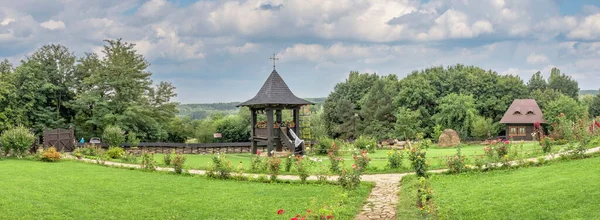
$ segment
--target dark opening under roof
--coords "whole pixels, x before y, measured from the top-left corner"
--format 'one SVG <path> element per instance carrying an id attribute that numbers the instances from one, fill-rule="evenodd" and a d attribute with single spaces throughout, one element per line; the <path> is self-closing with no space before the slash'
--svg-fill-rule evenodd
<path id="1" fill-rule="evenodd" d="M 311 105 L 315 103 L 299 98 L 293 94 L 287 85 L 275 69 L 274 69 L 258 92 L 253 98 L 238 105 L 239 106 L 254 106 L 277 105 L 292 106 Z"/>

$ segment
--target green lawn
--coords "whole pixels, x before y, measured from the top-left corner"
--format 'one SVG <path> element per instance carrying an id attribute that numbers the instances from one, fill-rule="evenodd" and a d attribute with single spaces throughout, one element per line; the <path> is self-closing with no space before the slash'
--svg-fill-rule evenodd
<path id="1" fill-rule="evenodd" d="M 516 170 L 505 170 L 480 173 L 470 173 L 455 175 L 437 175 L 430 179 L 434 193 L 434 201 L 440 219 L 600 219 L 600 174 L 600 158 L 595 158 L 556 163 L 541 167 L 524 168 Z M 415 190 L 416 178 L 408 177 L 402 181 L 399 209 L 399 219 L 408 219 L 418 216 L 414 204 L 416 194 Z"/>
<path id="2" fill-rule="evenodd" d="M 328 204 L 343 204 L 336 210 L 338 219 L 350 219 L 358 213 L 370 190 L 369 186 L 362 186 L 359 190 L 353 191 L 344 196 L 341 187 L 332 185 L 285 183 L 272 184 L 264 183 L 216 180 L 195 176 L 178 176 L 174 174 L 112 168 L 91 164 L 68 161 L 56 163 L 47 163 L 12 159 L 0 160 L 0 215 L 2 219 L 288 219 L 306 210 L 314 199 L 317 205 Z M 286 216 L 276 216 L 277 209 L 286 209 Z"/>
<path id="3" fill-rule="evenodd" d="M 367 170 L 367 173 L 381 173 L 404 172 L 412 171 L 409 167 L 409 160 L 405 159 L 403 164 L 405 168 L 394 170 L 387 169 L 387 153 L 389 150 L 382 149 L 370 154 L 371 161 L 370 168 L 376 168 Z M 445 157 L 453 155 L 456 153 L 456 148 L 440 148 L 434 147 L 429 149 L 427 154 L 430 165 L 430 169 L 435 169 L 446 168 L 446 161 Z M 189 168 L 196 169 L 207 169 L 211 162 L 211 155 L 199 155 L 191 154 L 187 156 L 186 164 Z M 541 148 L 537 143 L 529 142 L 523 143 L 523 152 L 520 157 L 527 158 L 542 155 Z M 232 162 L 236 169 L 240 161 L 243 165 L 245 170 L 248 171 L 250 167 L 251 154 L 227 154 L 227 156 Z M 462 148 L 462 153 L 467 156 L 482 155 L 484 154 L 483 145 L 468 145 L 463 147 Z M 352 164 L 352 158 L 351 153 L 347 152 L 344 156 L 346 168 L 350 168 Z M 163 161 L 164 154 L 156 154 L 155 157 L 160 166 L 164 166 Z M 329 161 L 327 156 L 309 156 L 320 159 L 329 166 Z M 554 151 L 558 151 L 559 147 L 555 147 Z"/>

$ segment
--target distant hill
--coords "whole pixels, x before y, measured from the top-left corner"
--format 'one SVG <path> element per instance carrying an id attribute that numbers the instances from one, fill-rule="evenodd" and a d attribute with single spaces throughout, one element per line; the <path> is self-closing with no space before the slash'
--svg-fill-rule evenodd
<path id="1" fill-rule="evenodd" d="M 213 114 L 220 113 L 227 115 L 233 114 L 237 113 L 239 109 L 235 106 L 241 102 L 229 102 L 227 103 L 214 103 L 192 104 L 182 104 L 178 106 L 179 113 L 178 116 L 188 116 L 192 119 L 203 119 L 212 116 Z M 326 98 L 305 98 L 305 99 L 315 103 L 318 105 L 322 104 Z"/>
<path id="2" fill-rule="evenodd" d="M 583 95 L 597 95 L 599 92 L 599 90 L 580 90 L 580 94 Z"/>

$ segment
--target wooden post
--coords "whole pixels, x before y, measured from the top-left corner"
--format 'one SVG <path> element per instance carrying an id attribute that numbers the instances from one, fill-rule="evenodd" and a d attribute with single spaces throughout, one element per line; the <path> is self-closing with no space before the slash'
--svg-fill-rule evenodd
<path id="1" fill-rule="evenodd" d="M 274 140 L 273 123 L 274 122 L 273 117 L 273 111 L 272 109 L 268 109 L 266 110 L 267 118 L 267 127 L 268 135 L 267 146 L 268 156 L 272 156 L 272 151 L 274 151 L 274 147 L 273 144 Z"/>
<path id="2" fill-rule="evenodd" d="M 251 113 L 251 139 L 250 137 L 251 145 L 251 150 L 252 154 L 257 154 L 257 144 L 255 140 L 254 139 L 255 135 L 256 123 L 257 114 L 257 110 L 252 108 L 250 109 Z"/>
<path id="3" fill-rule="evenodd" d="M 282 120 L 282 110 L 276 110 L 275 115 L 276 113 L 276 122 L 280 124 L 281 124 Z"/>
<path id="4" fill-rule="evenodd" d="M 301 138 L 300 122 L 299 120 L 300 110 L 299 108 L 295 108 L 294 110 L 293 108 L 293 118 L 295 126 L 294 129 L 295 132 L 298 137 Z"/>

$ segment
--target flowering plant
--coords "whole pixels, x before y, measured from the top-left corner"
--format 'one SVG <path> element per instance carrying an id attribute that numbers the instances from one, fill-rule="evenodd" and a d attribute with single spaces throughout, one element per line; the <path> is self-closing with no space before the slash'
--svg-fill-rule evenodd
<path id="1" fill-rule="evenodd" d="M 395 149 L 391 151 L 390 151 L 387 153 L 388 165 L 389 168 L 394 169 L 401 168 L 402 166 L 402 162 L 404 158 L 404 154 L 405 155 L 403 151 L 399 151 Z"/>

